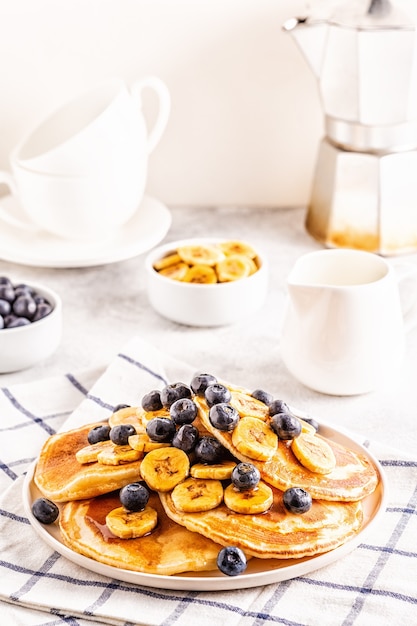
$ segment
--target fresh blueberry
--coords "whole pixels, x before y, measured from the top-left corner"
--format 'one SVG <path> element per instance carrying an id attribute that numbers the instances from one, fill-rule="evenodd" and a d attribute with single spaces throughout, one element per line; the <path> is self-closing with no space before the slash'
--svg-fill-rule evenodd
<path id="1" fill-rule="evenodd" d="M 243 462 L 236 465 L 233 469 L 231 476 L 231 480 L 234 486 L 240 491 L 244 491 L 249 490 L 255 488 L 258 484 L 261 478 L 259 470 L 251 463 Z"/>
<path id="2" fill-rule="evenodd" d="M 12 286 L 12 282 L 11 281 L 8 277 L 4 276 L 0 276 L 0 286 L 6 285 L 7 286 Z"/>
<path id="3" fill-rule="evenodd" d="M 176 431 L 175 423 L 169 418 L 161 417 L 156 417 L 148 421 L 146 428 L 146 432 L 148 436 L 152 441 L 160 443 L 161 442 L 171 442 Z"/>
<path id="4" fill-rule="evenodd" d="M 190 424 L 184 424 L 177 430 L 172 440 L 172 446 L 173 446 L 187 453 L 191 452 L 195 447 L 198 441 L 199 437 L 199 433 L 197 428 Z"/>
<path id="5" fill-rule="evenodd" d="M 252 392 L 252 397 L 262 402 L 268 406 L 272 403 L 274 398 L 273 398 L 272 394 L 269 393 L 261 389 L 257 389 Z"/>
<path id="6" fill-rule="evenodd" d="M 29 319 L 25 318 L 26 317 L 7 316 L 7 319 L 11 318 L 7 325 L 7 328 L 13 328 L 28 325 L 31 323 Z"/>
<path id="7" fill-rule="evenodd" d="M 133 425 L 129 424 L 118 424 L 120 425 L 113 426 L 110 430 L 109 436 L 111 440 L 114 444 L 123 446 L 128 444 L 128 438 L 131 436 L 136 434 L 136 431 Z"/>
<path id="8" fill-rule="evenodd" d="M 45 302 L 37 304 L 37 308 L 35 313 L 32 318 L 33 323 L 34 322 L 44 318 L 52 312 L 52 307 L 49 303 Z"/>
<path id="9" fill-rule="evenodd" d="M 300 434 L 302 429 L 300 420 L 294 415 L 290 413 L 279 413 L 272 416 L 271 421 L 271 427 L 281 440 L 292 440 Z"/>
<path id="10" fill-rule="evenodd" d="M 14 289 L 11 284 L 3 284 L 1 285 L 0 286 L 0 299 L 3 299 L 9 302 L 9 303 L 13 303 L 15 299 L 15 294 Z"/>
<path id="11" fill-rule="evenodd" d="M 25 295 L 34 296 L 35 293 L 33 289 L 29 285 L 22 283 L 21 284 L 15 285 L 14 288 L 15 292 L 15 296 L 16 298 L 21 295 Z"/>
<path id="12" fill-rule="evenodd" d="M 0 314 L 3 316 L 10 314 L 11 310 L 11 304 L 7 300 L 1 299 L 0 300 Z"/>
<path id="13" fill-rule="evenodd" d="M 197 406 L 191 399 L 187 398 L 183 398 L 178 400 L 177 400 L 171 405 L 170 410 L 170 416 L 176 425 L 191 424 L 196 418 L 198 414 L 198 410 Z"/>
<path id="14" fill-rule="evenodd" d="M 113 407 L 113 413 L 115 413 L 118 411 L 126 408 L 130 408 L 131 405 L 123 403 L 120 403 Z"/>
<path id="15" fill-rule="evenodd" d="M 219 430 L 224 431 L 231 431 L 235 428 L 239 421 L 239 414 L 236 409 L 227 403 L 219 403 L 212 406 L 209 411 L 209 419 L 212 425 Z"/>
<path id="16" fill-rule="evenodd" d="M 162 403 L 164 407 L 168 408 L 177 400 L 183 398 L 192 398 L 192 393 L 191 388 L 180 382 L 170 384 L 163 388 L 160 393 Z"/>
<path id="17" fill-rule="evenodd" d="M 35 518 L 40 522 L 44 524 L 51 524 L 57 519 L 59 514 L 59 510 L 56 504 L 50 500 L 42 497 L 40 497 L 33 502 L 32 507 L 32 512 Z"/>
<path id="18" fill-rule="evenodd" d="M 195 447 L 195 453 L 197 461 L 202 463 L 213 464 L 220 462 L 223 458 L 225 454 L 226 450 L 218 440 L 212 437 L 208 436 L 204 436 L 200 438 Z"/>
<path id="19" fill-rule="evenodd" d="M 149 500 L 150 495 L 148 489 L 142 484 L 138 482 L 132 483 L 125 486 L 120 490 L 119 495 L 121 503 L 126 510 L 134 512 L 141 511 L 145 508 Z"/>
<path id="20" fill-rule="evenodd" d="M 217 379 L 213 375 L 209 374 L 201 373 L 197 373 L 193 378 L 190 385 L 192 390 L 196 395 L 204 397 L 205 391 L 209 385 L 217 383 Z"/>
<path id="21" fill-rule="evenodd" d="M 279 399 L 276 399 L 272 401 L 272 402 L 269 406 L 269 415 L 271 416 L 280 413 L 286 413 L 290 412 L 290 410 L 287 404 L 283 401 Z"/>
<path id="22" fill-rule="evenodd" d="M 110 425 L 98 425 L 90 430 L 87 436 L 88 444 L 92 445 L 102 441 L 106 441 L 110 439 Z"/>
<path id="23" fill-rule="evenodd" d="M 4 328 L 5 325 L 3 316 L 0 313 L 0 330 Z"/>
<path id="24" fill-rule="evenodd" d="M 31 319 L 34 315 L 36 313 L 37 307 L 36 303 L 30 295 L 20 295 L 14 300 L 12 307 L 14 314 L 21 317 L 25 317 Z"/>
<path id="25" fill-rule="evenodd" d="M 313 418 L 302 417 L 303 421 L 308 423 L 309 424 L 318 432 L 319 428 L 319 423 Z"/>
<path id="26" fill-rule="evenodd" d="M 283 495 L 283 502 L 286 509 L 292 513 L 301 514 L 307 512 L 311 508 L 312 504 L 312 499 L 310 494 L 306 490 L 297 487 L 293 487 L 286 490 Z"/>
<path id="27" fill-rule="evenodd" d="M 163 405 L 161 399 L 161 395 L 159 390 L 153 390 L 148 393 L 144 395 L 141 401 L 142 408 L 146 411 L 156 411 L 162 409 Z"/>
<path id="28" fill-rule="evenodd" d="M 231 576 L 235 576 L 244 572 L 247 566 L 247 561 L 244 552 L 240 548 L 233 546 L 228 546 L 221 549 L 217 558 L 217 565 L 219 570 L 226 575 Z"/>
<path id="29" fill-rule="evenodd" d="M 208 405 L 210 407 L 218 403 L 228 403 L 231 399 L 231 392 L 223 385 L 219 383 L 215 383 L 210 385 L 206 388 L 205 394 L 205 398 Z"/>

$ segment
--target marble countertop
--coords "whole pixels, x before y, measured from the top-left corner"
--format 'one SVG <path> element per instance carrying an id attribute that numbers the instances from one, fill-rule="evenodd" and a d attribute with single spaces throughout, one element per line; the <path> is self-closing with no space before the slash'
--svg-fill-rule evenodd
<path id="1" fill-rule="evenodd" d="M 251 389 L 262 387 L 293 405 L 333 424 L 356 431 L 365 436 L 413 453 L 417 450 L 416 406 L 417 392 L 415 377 L 417 370 L 417 329 L 407 334 L 407 350 L 401 378 L 398 384 L 380 391 L 353 397 L 332 397 L 309 390 L 293 378 L 286 369 L 280 357 L 280 328 L 286 293 L 286 277 L 298 255 L 321 248 L 304 230 L 305 209 L 258 209 L 237 207 L 217 208 L 172 208 L 173 221 L 165 241 L 204 235 L 246 239 L 265 253 L 270 261 L 270 289 L 265 305 L 256 315 L 234 325 L 217 328 L 197 328 L 182 326 L 161 318 L 149 306 L 146 291 L 143 254 L 129 260 L 96 267 L 69 269 L 36 268 L 0 261 L 0 275 L 7 275 L 17 282 L 32 281 L 44 283 L 59 292 L 63 300 L 64 322 L 62 342 L 56 353 L 44 362 L 24 371 L 0 375 L 0 388 L 69 372 L 104 367 L 132 336 L 138 335 L 170 354 L 201 369 Z M 417 255 L 409 255 L 407 259 L 417 263 Z"/>

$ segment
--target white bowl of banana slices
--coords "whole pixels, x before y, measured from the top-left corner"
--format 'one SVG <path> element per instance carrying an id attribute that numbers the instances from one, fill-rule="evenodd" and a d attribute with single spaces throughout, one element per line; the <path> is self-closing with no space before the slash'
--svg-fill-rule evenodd
<path id="1" fill-rule="evenodd" d="M 264 304 L 268 286 L 268 271 L 266 258 L 250 244 L 237 239 L 196 238 L 170 242 L 155 248 L 147 255 L 145 263 L 147 278 L 148 295 L 151 305 L 160 315 L 177 323 L 193 326 L 217 326 L 233 324 L 256 313 Z"/>

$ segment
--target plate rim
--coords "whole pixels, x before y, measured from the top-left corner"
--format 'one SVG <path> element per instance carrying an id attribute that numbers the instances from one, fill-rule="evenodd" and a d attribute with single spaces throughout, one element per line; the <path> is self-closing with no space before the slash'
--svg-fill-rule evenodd
<path id="1" fill-rule="evenodd" d="M 370 459 L 379 473 L 379 482 L 375 491 L 364 499 L 365 501 L 370 499 L 375 500 L 371 516 L 355 536 L 340 546 L 327 552 L 303 559 L 295 564 L 284 565 L 280 567 L 251 573 L 244 573 L 235 577 L 228 577 L 216 571 L 211 577 L 203 572 L 198 576 L 188 574 L 167 576 L 123 569 L 101 563 L 72 550 L 52 535 L 47 526 L 43 525 L 36 520 L 31 511 L 31 490 L 34 486 L 33 477 L 37 459 L 30 466 L 25 476 L 22 493 L 25 512 L 33 529 L 51 548 L 72 562 L 88 570 L 109 578 L 148 587 L 181 591 L 224 591 L 251 588 L 284 581 L 316 571 L 338 560 L 354 550 L 369 532 L 386 509 L 388 496 L 388 487 L 386 475 L 380 463 L 368 449 L 350 436 L 346 430 L 336 428 L 324 420 L 318 420 L 320 427 L 325 428 L 324 437 L 330 431 L 336 442 L 340 444 L 339 438 L 345 439 L 344 445 L 352 446 L 353 450 L 360 452 Z M 257 562 L 263 561 L 257 558 Z"/>

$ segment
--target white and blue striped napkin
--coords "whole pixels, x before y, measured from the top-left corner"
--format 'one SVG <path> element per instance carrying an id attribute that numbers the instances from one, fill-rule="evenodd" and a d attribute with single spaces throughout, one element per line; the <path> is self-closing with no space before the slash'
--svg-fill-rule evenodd
<path id="1" fill-rule="evenodd" d="M 144 393 L 167 382 L 190 380 L 195 368 L 170 358 L 139 339 L 133 339 L 107 368 L 0 389 L 0 623 L 12 626 L 86 626 L 92 622 L 99 624 L 161 626 L 219 626 L 259 626 L 277 624 L 289 626 L 379 626 L 396 624 L 417 625 L 417 460 L 370 441 L 369 448 L 384 467 L 390 487 L 387 509 L 373 530 L 355 550 L 334 563 L 302 577 L 256 588 L 217 592 L 173 591 L 136 585 L 100 576 L 69 561 L 46 545 L 33 530 L 25 514 L 22 502 L 22 486 L 25 472 L 37 456 L 44 440 L 52 433 L 107 417 L 116 404 L 137 404 Z"/>

